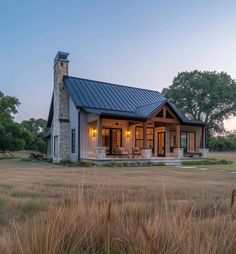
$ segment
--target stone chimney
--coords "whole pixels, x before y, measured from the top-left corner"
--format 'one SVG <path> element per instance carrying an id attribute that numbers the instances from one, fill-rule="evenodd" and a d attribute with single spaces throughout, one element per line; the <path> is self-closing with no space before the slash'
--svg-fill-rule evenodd
<path id="1" fill-rule="evenodd" d="M 53 127 L 53 149 L 54 147 L 53 156 L 53 162 L 59 162 L 63 160 L 69 160 L 69 99 L 68 92 L 64 85 L 63 78 L 66 75 L 68 75 L 68 67 L 69 63 L 68 56 L 70 54 L 63 52 L 58 52 L 54 59 L 54 104 Z"/>

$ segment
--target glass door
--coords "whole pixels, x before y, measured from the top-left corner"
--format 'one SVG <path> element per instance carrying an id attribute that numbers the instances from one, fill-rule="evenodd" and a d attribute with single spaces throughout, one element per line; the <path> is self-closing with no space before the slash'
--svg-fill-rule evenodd
<path id="1" fill-rule="evenodd" d="M 188 135 L 188 151 L 191 152 L 195 152 L 196 150 L 196 133 L 194 132 L 189 132 Z"/>
<path id="2" fill-rule="evenodd" d="M 109 154 L 110 152 L 110 129 L 108 128 L 102 128 L 102 146 L 105 147 L 106 147 L 106 154 Z"/>
<path id="3" fill-rule="evenodd" d="M 115 148 L 120 147 L 122 147 L 122 129 L 114 128 L 102 128 L 102 146 L 106 147 L 106 153 L 107 155 L 111 155 L 115 153 L 114 152 Z"/>
<path id="4" fill-rule="evenodd" d="M 111 129 L 111 136 L 112 140 L 111 145 L 111 150 L 110 154 L 114 154 L 114 152 L 115 148 L 123 146 L 122 145 L 122 129 Z"/>
<path id="5" fill-rule="evenodd" d="M 165 155 L 165 132 L 158 132 L 158 156 L 164 157 Z"/>

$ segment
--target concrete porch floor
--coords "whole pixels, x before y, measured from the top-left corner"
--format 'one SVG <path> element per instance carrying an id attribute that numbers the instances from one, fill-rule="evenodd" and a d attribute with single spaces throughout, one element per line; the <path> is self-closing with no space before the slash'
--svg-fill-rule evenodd
<path id="1" fill-rule="evenodd" d="M 109 157 L 102 159 L 97 159 L 94 157 L 90 157 L 86 158 L 81 158 L 81 161 L 84 162 L 90 162 L 97 165 L 105 165 L 109 164 L 113 162 L 120 163 L 131 163 L 129 164 L 136 163 L 150 163 L 150 162 L 154 164 L 164 163 L 166 165 L 181 165 L 182 161 L 191 160 L 203 160 L 203 158 L 196 158 L 186 157 L 182 158 L 168 157 L 152 157 L 151 159 L 139 158 L 127 158 L 113 157 Z"/>

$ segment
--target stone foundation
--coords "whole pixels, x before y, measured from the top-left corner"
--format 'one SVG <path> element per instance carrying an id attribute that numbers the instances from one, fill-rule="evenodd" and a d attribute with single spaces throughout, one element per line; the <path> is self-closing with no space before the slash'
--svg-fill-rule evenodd
<path id="1" fill-rule="evenodd" d="M 198 152 L 202 153 L 202 156 L 200 157 L 204 158 L 208 158 L 209 149 L 205 148 L 201 148 L 197 150 L 199 151 Z"/>
<path id="2" fill-rule="evenodd" d="M 152 157 L 152 149 L 142 149 L 141 152 L 141 157 L 145 159 L 151 159 Z"/>
<path id="3" fill-rule="evenodd" d="M 184 156 L 184 149 L 182 148 L 174 148 L 174 156 L 177 158 L 183 158 Z"/>
<path id="4" fill-rule="evenodd" d="M 96 147 L 95 150 L 95 158 L 98 159 L 105 159 L 106 157 L 106 147 Z"/>

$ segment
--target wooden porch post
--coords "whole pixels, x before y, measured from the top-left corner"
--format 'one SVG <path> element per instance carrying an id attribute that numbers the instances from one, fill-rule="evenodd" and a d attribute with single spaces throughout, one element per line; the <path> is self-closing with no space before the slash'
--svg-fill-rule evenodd
<path id="1" fill-rule="evenodd" d="M 206 129 L 205 131 L 205 126 L 202 126 L 201 131 L 202 133 L 201 137 L 202 135 L 202 141 L 201 139 L 202 147 L 204 150 L 205 148 L 205 133 Z"/>
<path id="2" fill-rule="evenodd" d="M 102 147 L 102 118 L 101 120 L 100 116 L 98 116 L 97 121 L 97 128 L 98 132 L 97 136 L 98 144 L 97 142 L 98 146 L 98 147 Z"/>
<path id="3" fill-rule="evenodd" d="M 176 126 L 176 148 L 180 148 L 180 126 L 178 123 Z"/>
<path id="4" fill-rule="evenodd" d="M 143 132 L 144 138 L 144 148 L 147 148 L 147 121 L 145 121 L 144 124 Z"/>

